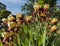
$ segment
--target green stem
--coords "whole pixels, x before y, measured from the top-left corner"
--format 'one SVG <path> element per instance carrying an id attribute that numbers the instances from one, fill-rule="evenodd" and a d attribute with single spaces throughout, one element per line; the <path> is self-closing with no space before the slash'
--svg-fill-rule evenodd
<path id="1" fill-rule="evenodd" d="M 46 46 L 46 42 L 45 44 L 46 40 L 46 26 L 43 28 L 45 28 L 43 36 L 43 46 Z"/>

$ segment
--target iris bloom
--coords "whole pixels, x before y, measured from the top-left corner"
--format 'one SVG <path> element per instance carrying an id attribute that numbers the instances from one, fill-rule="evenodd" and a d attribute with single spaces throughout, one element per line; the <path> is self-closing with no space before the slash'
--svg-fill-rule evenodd
<path id="1" fill-rule="evenodd" d="M 26 22 L 30 21 L 32 18 L 32 16 L 25 16 L 25 18 L 24 18 Z"/>
<path id="2" fill-rule="evenodd" d="M 47 15 L 45 13 L 41 13 L 41 16 L 44 17 Z"/>
<path id="3" fill-rule="evenodd" d="M 42 7 L 36 2 L 35 1 L 33 8 L 35 9 L 33 10 L 38 10 L 40 8 L 38 7 Z"/>
<path id="4" fill-rule="evenodd" d="M 2 37 L 5 37 L 6 32 L 3 32 L 2 35 Z"/>
<path id="5" fill-rule="evenodd" d="M 50 30 L 52 31 L 50 32 L 56 31 L 57 30 L 57 26 L 55 25 L 53 26 L 52 26 Z"/>
<path id="6" fill-rule="evenodd" d="M 22 16 L 22 14 L 18 14 L 17 13 L 16 18 L 21 18 Z"/>
<path id="7" fill-rule="evenodd" d="M 13 21 L 15 18 L 14 19 L 13 15 L 10 14 L 8 17 L 9 22 L 10 21 Z"/>
<path id="8" fill-rule="evenodd" d="M 51 21 L 52 24 L 54 24 L 58 22 L 59 21 L 55 18 L 54 17 Z"/>
<path id="9" fill-rule="evenodd" d="M 7 23 L 7 19 L 5 18 L 2 19 L 3 23 Z"/>
<path id="10" fill-rule="evenodd" d="M 14 22 L 8 22 L 8 27 L 15 28 L 16 27 L 16 23 Z"/>
<path id="11" fill-rule="evenodd" d="M 8 33 L 9 34 L 10 33 L 6 32 L 3 32 L 2 35 L 2 37 L 9 37 Z"/>
<path id="12" fill-rule="evenodd" d="M 44 7 L 44 9 L 49 9 L 49 7 L 50 9 L 49 4 L 45 4 Z"/>

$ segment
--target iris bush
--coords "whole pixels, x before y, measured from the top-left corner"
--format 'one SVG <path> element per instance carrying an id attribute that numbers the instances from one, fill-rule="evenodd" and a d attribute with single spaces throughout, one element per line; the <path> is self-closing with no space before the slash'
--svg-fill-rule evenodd
<path id="1" fill-rule="evenodd" d="M 60 35 L 59 37 L 60 33 L 60 24 L 59 20 L 55 17 L 51 17 L 49 11 L 49 4 L 45 4 L 43 9 L 38 3 L 37 5 L 36 1 L 34 5 L 34 10 L 32 15 L 30 16 L 24 16 L 21 14 L 17 14 L 15 19 L 12 15 L 10 15 L 6 18 L 3 18 L 2 20 L 3 22 L 1 23 L 3 23 L 1 27 L 0 36 L 0 46 L 59 46 L 60 44 L 60 43 L 57 42 L 60 42 Z M 5 30 L 2 30 L 3 29 Z"/>

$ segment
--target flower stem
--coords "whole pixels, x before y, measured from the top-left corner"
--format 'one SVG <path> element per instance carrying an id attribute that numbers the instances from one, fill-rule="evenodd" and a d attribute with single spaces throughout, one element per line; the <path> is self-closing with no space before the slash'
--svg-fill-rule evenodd
<path id="1" fill-rule="evenodd" d="M 43 35 L 43 46 L 46 46 L 45 41 L 46 43 L 46 24 L 44 28 L 45 29 Z"/>

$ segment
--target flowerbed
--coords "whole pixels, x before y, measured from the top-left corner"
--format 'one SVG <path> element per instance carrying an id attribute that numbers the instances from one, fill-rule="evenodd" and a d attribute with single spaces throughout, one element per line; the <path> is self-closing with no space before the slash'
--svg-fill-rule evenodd
<path id="1" fill-rule="evenodd" d="M 60 40 L 56 38 L 59 37 L 60 31 L 60 26 L 59 28 L 60 24 L 60 23 L 58 19 L 56 18 L 52 18 L 50 14 L 49 9 L 50 9 L 49 4 L 45 4 L 43 9 L 42 6 L 37 4 L 36 1 L 34 5 L 34 10 L 32 14 L 33 15 L 27 16 L 28 15 L 24 16 L 21 14 L 17 14 L 16 17 L 12 17 L 14 16 L 10 14 L 7 18 L 3 18 L 2 21 L 2 27 L 0 33 L 1 31 L 0 35 L 1 39 L 0 37 L 0 46 L 59 46 L 59 44 L 56 44 L 58 43 L 56 42 Z"/>

